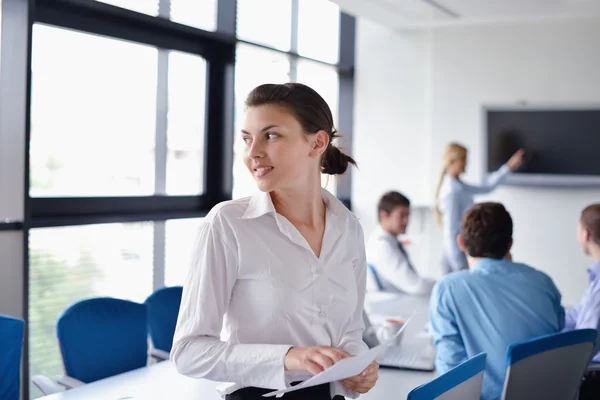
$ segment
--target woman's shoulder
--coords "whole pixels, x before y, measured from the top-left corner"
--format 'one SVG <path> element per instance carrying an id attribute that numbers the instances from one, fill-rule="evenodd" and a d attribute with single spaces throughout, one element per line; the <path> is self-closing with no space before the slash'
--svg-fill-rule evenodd
<path id="1" fill-rule="evenodd" d="M 220 224 L 230 224 L 235 221 L 240 219 L 244 214 L 249 204 L 252 197 L 245 197 L 243 198 L 224 201 L 219 203 L 212 208 L 206 216 L 204 222 L 211 225 Z"/>

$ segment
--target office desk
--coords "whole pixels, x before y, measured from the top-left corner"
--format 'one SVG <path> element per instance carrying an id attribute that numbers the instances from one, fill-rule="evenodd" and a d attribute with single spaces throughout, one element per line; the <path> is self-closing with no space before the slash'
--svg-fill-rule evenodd
<path id="1" fill-rule="evenodd" d="M 158 400 L 166 399 L 189 400 L 219 400 L 221 396 L 215 391 L 219 383 L 203 379 L 193 379 L 180 375 L 172 364 L 167 361 L 102 380 L 74 389 L 42 398 L 46 400 Z M 413 330 L 421 330 L 427 320 L 428 298 L 374 293 L 367 296 L 365 308 L 373 320 L 379 317 L 394 315 L 409 316 L 415 311 L 415 320 L 407 328 L 405 334 L 409 333 L 409 327 Z M 359 397 L 365 400 L 406 399 L 407 394 L 414 388 L 433 379 L 436 373 L 428 372 L 407 371 L 381 368 L 379 379 L 375 387 L 368 393 Z"/>
<path id="2" fill-rule="evenodd" d="M 85 385 L 81 387 L 52 395 L 43 397 L 44 400 L 161 400 L 166 399 L 189 400 L 221 400 L 216 390 L 219 383 L 203 379 L 193 379 L 180 375 L 169 361 L 160 363 Z M 365 400 L 406 399 L 407 394 L 415 387 L 432 379 L 434 373 L 381 369 L 378 384 L 369 392 L 359 398 Z M 285 400 L 285 396 L 281 398 Z"/>

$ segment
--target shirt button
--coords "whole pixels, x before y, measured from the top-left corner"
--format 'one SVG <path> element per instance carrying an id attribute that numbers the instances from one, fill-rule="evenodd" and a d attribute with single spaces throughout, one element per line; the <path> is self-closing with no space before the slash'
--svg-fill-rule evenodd
<path id="1" fill-rule="evenodd" d="M 317 274 L 319 274 L 319 275 L 323 273 L 323 268 L 319 267 L 318 269 L 317 267 Z"/>
<path id="2" fill-rule="evenodd" d="M 325 312 L 321 311 L 320 313 L 319 311 L 319 317 L 324 318 L 326 316 Z"/>

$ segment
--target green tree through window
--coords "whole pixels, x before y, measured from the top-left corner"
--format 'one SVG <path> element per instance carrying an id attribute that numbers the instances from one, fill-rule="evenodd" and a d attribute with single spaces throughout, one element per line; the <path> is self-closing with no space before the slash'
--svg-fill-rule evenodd
<path id="1" fill-rule="evenodd" d="M 30 248 L 30 279 L 31 283 L 29 294 L 29 344 L 31 376 L 42 374 L 52 379 L 56 376 L 64 373 L 56 336 L 56 321 L 62 311 L 75 302 L 89 297 L 93 292 L 93 282 L 101 277 L 101 272 L 91 253 L 83 248 L 74 263 L 67 260 L 59 259 L 48 250 L 42 249 Z M 36 398 L 43 394 L 30 383 L 30 398 Z"/>

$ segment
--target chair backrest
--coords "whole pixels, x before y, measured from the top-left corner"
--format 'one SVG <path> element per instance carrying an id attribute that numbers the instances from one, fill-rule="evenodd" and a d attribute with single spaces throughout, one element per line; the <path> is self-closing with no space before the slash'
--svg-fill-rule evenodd
<path id="1" fill-rule="evenodd" d="M 154 348 L 168 352 L 170 352 L 171 349 L 179 311 L 182 295 L 182 287 L 179 286 L 161 288 L 157 290 L 144 301 L 148 308 L 148 325 L 151 338 Z"/>
<path id="2" fill-rule="evenodd" d="M 20 368 L 22 349 L 24 337 L 24 321 L 20 319 L 0 314 L 0 399 L 5 400 L 19 400 L 20 394 Z"/>
<path id="3" fill-rule="evenodd" d="M 481 396 L 481 392 L 485 367 L 486 353 L 481 353 L 458 365 L 444 374 L 427 383 L 420 386 L 412 390 L 408 395 L 407 400 L 479 400 Z"/>
<path id="4" fill-rule="evenodd" d="M 373 277 L 376 284 L 377 288 L 379 291 L 383 291 L 383 286 L 379 277 L 374 266 L 372 264 L 368 264 L 367 267 Z"/>
<path id="5" fill-rule="evenodd" d="M 92 298 L 75 303 L 62 313 L 57 322 L 57 335 L 65 369 L 66 375 L 84 382 L 88 383 L 145 366 L 147 361 L 147 305 L 124 300 L 112 298 Z"/>
<path id="6" fill-rule="evenodd" d="M 507 351 L 507 369 L 502 398 L 513 400 L 540 398 L 541 399 L 573 399 L 578 391 L 584 372 L 592 357 L 597 335 L 596 329 L 584 329 L 552 334 L 525 340 L 512 344 Z"/>

